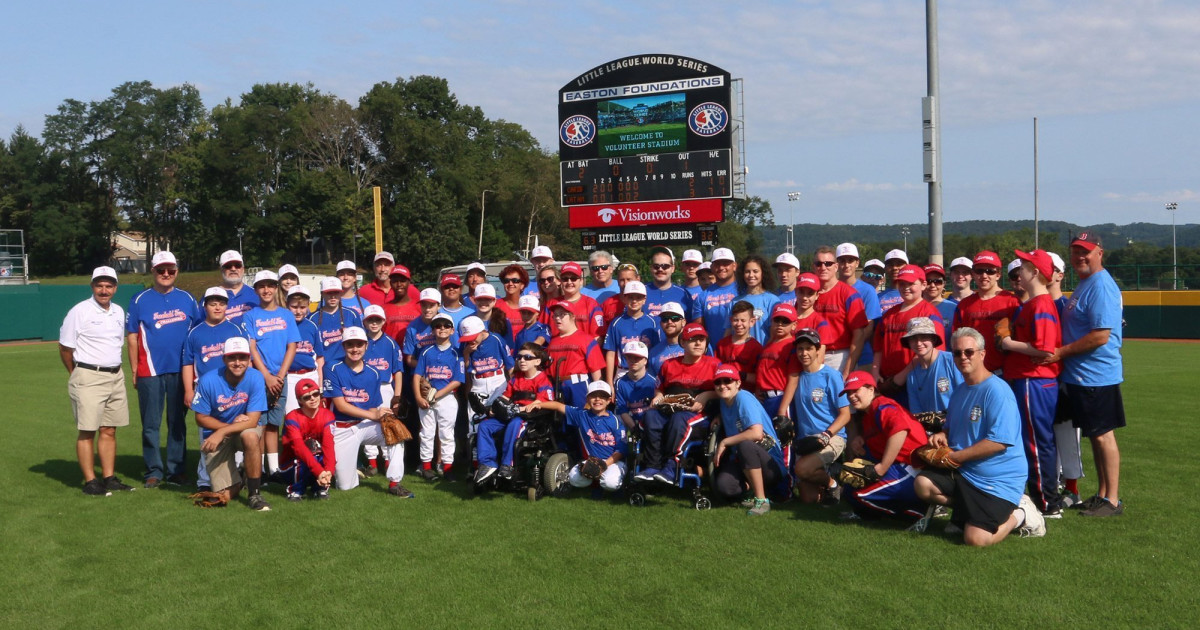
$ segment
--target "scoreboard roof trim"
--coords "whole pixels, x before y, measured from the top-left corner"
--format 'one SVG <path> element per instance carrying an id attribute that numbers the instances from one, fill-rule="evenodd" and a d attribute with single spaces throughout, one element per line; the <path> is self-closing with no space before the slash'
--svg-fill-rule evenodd
<path id="1" fill-rule="evenodd" d="M 730 73 L 708 62 L 680 55 L 668 54 L 640 54 L 624 57 L 603 63 L 581 74 L 566 84 L 559 90 L 560 94 L 585 88 L 608 87 L 617 87 L 629 82 L 629 76 L 652 72 L 657 80 L 685 79 L 689 78 L 719 76 L 730 77 Z"/>

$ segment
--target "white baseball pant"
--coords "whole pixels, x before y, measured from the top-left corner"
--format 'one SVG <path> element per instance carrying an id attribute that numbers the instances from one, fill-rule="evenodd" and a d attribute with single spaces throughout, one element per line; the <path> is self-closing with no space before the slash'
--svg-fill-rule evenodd
<path id="1" fill-rule="evenodd" d="M 420 421 L 420 461 L 425 462 L 431 462 L 433 458 L 435 433 L 441 444 L 441 460 L 443 464 L 448 465 L 453 464 L 455 448 L 455 428 L 459 405 L 455 396 L 451 393 L 428 409 L 419 409 L 418 413 Z"/>
<path id="2" fill-rule="evenodd" d="M 332 429 L 336 459 L 335 476 L 339 490 L 351 490 L 359 485 L 357 470 L 357 454 L 363 443 L 368 443 L 381 447 L 388 460 L 388 467 L 386 473 L 389 482 L 401 482 L 404 473 L 403 442 L 390 446 L 386 444 L 381 424 L 375 421 L 363 420 L 352 426 L 341 428 L 335 425 Z"/>
<path id="3" fill-rule="evenodd" d="M 599 481 L 602 489 L 610 491 L 615 491 L 621 487 L 626 468 L 624 461 L 620 461 L 606 468 Z M 580 463 L 571 468 L 569 475 L 569 482 L 572 486 L 581 488 L 591 486 L 592 480 L 580 475 L 580 469 L 583 463 Z"/>
<path id="4" fill-rule="evenodd" d="M 843 366 L 849 358 L 849 349 L 841 350 L 826 350 L 824 358 L 824 365 L 828 366 L 833 369 L 840 372 Z"/>
<path id="5" fill-rule="evenodd" d="M 389 383 L 380 386 L 381 399 L 386 407 L 390 407 L 391 400 L 394 394 L 394 387 Z M 364 443 L 363 452 L 367 459 L 377 459 L 380 453 L 380 447 L 371 443 Z"/>

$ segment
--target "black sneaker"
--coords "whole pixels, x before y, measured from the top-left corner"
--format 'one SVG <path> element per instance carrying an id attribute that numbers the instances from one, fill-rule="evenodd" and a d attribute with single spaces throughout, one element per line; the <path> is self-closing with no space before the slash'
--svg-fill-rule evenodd
<path id="1" fill-rule="evenodd" d="M 403 498 L 413 498 L 415 495 L 400 483 L 390 483 L 388 490 L 389 494 Z"/>
<path id="2" fill-rule="evenodd" d="M 303 501 L 304 496 L 299 493 L 288 491 L 286 497 L 289 502 L 299 502 Z"/>
<path id="3" fill-rule="evenodd" d="M 369 478 L 373 477 L 377 475 L 377 470 L 373 467 L 368 465 L 358 468 L 364 478 Z"/>
<path id="4" fill-rule="evenodd" d="M 840 484 L 830 488 L 828 487 L 822 492 L 820 501 L 821 505 L 829 507 L 838 505 L 840 501 L 842 492 L 842 487 Z"/>
<path id="5" fill-rule="evenodd" d="M 422 468 L 420 471 L 419 476 L 426 481 L 432 482 L 437 480 L 437 475 L 431 468 L 429 469 Z"/>
<path id="6" fill-rule="evenodd" d="M 314 495 L 317 500 L 325 500 L 330 498 L 329 492 L 328 488 L 320 487 L 322 488 L 318 488 Z"/>
<path id="7" fill-rule="evenodd" d="M 1106 517 L 1119 516 L 1124 513 L 1124 506 L 1121 500 L 1115 505 L 1110 502 L 1106 499 L 1101 498 L 1095 507 L 1083 511 L 1079 513 L 1080 516 L 1089 517 Z"/>
<path id="8" fill-rule="evenodd" d="M 188 482 L 188 478 L 185 474 L 180 473 L 172 475 L 168 475 L 163 481 L 163 482 L 169 485 L 183 485 Z"/>
<path id="9" fill-rule="evenodd" d="M 161 483 L 162 483 L 160 479 L 156 477 L 149 477 L 144 482 L 144 488 L 149 489 L 153 489 L 158 488 Z"/>
<path id="10" fill-rule="evenodd" d="M 507 480 L 511 480 L 514 475 L 514 466 L 503 465 L 498 468 L 497 473 L 499 477 Z"/>
<path id="11" fill-rule="evenodd" d="M 105 487 L 104 482 L 98 478 L 94 478 L 86 483 L 85 483 L 82 490 L 84 494 L 91 496 L 109 496 L 112 494 Z"/>
<path id="12" fill-rule="evenodd" d="M 481 465 L 474 478 L 474 483 L 479 484 L 483 482 L 497 472 L 498 469 L 487 465 Z"/>
<path id="13" fill-rule="evenodd" d="M 452 483 L 457 481 L 457 477 L 452 471 L 448 469 L 443 471 L 442 477 L 443 481 Z"/>
<path id="14" fill-rule="evenodd" d="M 134 488 L 121 482 L 116 476 L 111 476 L 104 479 L 103 482 L 105 489 L 111 492 L 116 491 L 133 491 Z"/>
<path id="15" fill-rule="evenodd" d="M 248 502 L 248 506 L 255 511 L 271 511 L 271 506 L 263 498 L 261 494 L 255 494 L 249 495 Z"/>
<path id="16" fill-rule="evenodd" d="M 1098 506 L 1098 505 L 1105 500 L 1098 495 L 1094 495 L 1089 498 L 1080 502 L 1071 505 L 1071 509 L 1083 510 L 1085 511 L 1090 510 Z"/>

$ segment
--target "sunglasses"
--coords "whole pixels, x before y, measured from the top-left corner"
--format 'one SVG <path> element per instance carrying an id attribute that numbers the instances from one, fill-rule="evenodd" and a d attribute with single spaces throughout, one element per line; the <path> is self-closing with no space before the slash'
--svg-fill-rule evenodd
<path id="1" fill-rule="evenodd" d="M 964 350 L 953 350 L 952 353 L 955 358 L 963 358 L 961 357 L 971 358 L 979 351 L 975 349 L 966 349 Z"/>
<path id="2" fill-rule="evenodd" d="M 569 311 L 561 309 L 556 309 L 552 314 L 552 318 L 557 319 L 567 317 L 573 317 L 573 313 Z"/>
<path id="3" fill-rule="evenodd" d="M 546 283 L 555 281 L 557 279 L 553 276 L 545 276 L 547 277 L 542 277 L 538 279 L 539 283 Z"/>
<path id="4" fill-rule="evenodd" d="M 239 268 L 243 268 L 243 264 L 239 262 L 230 262 L 222 266 L 223 269 Z"/>
<path id="5" fill-rule="evenodd" d="M 944 285 L 946 280 L 939 278 L 936 279 L 932 279 L 928 280 L 928 283 L 934 285 Z"/>
<path id="6" fill-rule="evenodd" d="M 539 360 L 537 356 L 526 354 L 518 354 L 515 358 L 520 361 L 532 361 Z"/>
<path id="7" fill-rule="evenodd" d="M 601 271 L 606 271 L 611 268 L 611 264 L 604 264 L 602 265 L 593 265 L 589 268 L 594 272 Z"/>
<path id="8" fill-rule="evenodd" d="M 814 261 L 814 267 L 826 267 L 826 268 L 835 266 L 838 263 L 835 261 Z"/>
<path id="9" fill-rule="evenodd" d="M 521 279 L 518 277 L 511 277 L 502 279 L 502 284 L 517 284 L 521 283 Z"/>
<path id="10" fill-rule="evenodd" d="M 718 379 L 714 381 L 714 386 L 721 387 L 730 386 L 735 382 L 731 379 L 727 378 L 721 378 L 723 379 Z"/>
<path id="11" fill-rule="evenodd" d="M 661 316 L 661 320 L 667 322 L 678 322 L 683 320 L 683 316 L 673 315 L 665 315 Z"/>
<path id="12" fill-rule="evenodd" d="M 974 268 L 973 273 L 980 275 L 999 275 L 999 268 L 992 268 Z"/>
<path id="13" fill-rule="evenodd" d="M 453 328 L 453 325 L 448 323 L 442 322 L 438 322 L 431 325 L 432 329 L 436 329 Z"/>
<path id="14" fill-rule="evenodd" d="M 865 272 L 862 274 L 864 278 L 873 279 L 877 280 L 883 277 L 883 274 L 872 272 Z"/>
<path id="15" fill-rule="evenodd" d="M 305 401 L 321 397 L 319 392 L 311 392 L 301 396 L 300 399 L 301 401 Z"/>
<path id="16" fill-rule="evenodd" d="M 652 264 L 651 266 L 653 270 L 660 271 L 664 270 L 668 270 L 672 268 L 674 264 Z"/>
<path id="17" fill-rule="evenodd" d="M 175 276 L 178 272 L 178 268 L 165 268 L 165 267 L 154 270 L 158 275 Z"/>
<path id="18" fill-rule="evenodd" d="M 562 282 L 573 283 L 578 282 L 582 279 L 578 276 L 568 275 L 560 276 Z"/>

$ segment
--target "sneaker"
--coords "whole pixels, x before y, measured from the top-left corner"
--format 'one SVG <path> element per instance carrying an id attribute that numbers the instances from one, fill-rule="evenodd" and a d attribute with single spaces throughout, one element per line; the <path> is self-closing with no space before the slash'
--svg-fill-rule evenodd
<path id="1" fill-rule="evenodd" d="M 753 494 L 749 494 L 739 502 L 740 507 L 748 509 L 754 507 L 756 502 L 756 498 Z"/>
<path id="2" fill-rule="evenodd" d="M 1080 512 L 1080 516 L 1091 517 L 1102 517 L 1119 516 L 1123 514 L 1124 510 L 1123 501 L 1120 501 L 1115 505 L 1106 499 L 1100 499 L 1099 503 L 1095 507 Z"/>
<path id="3" fill-rule="evenodd" d="M 669 462 L 664 468 L 659 471 L 656 471 L 652 476 L 653 480 L 669 485 L 675 485 L 676 469 L 674 462 Z"/>
<path id="4" fill-rule="evenodd" d="M 329 492 L 329 488 L 320 487 L 322 488 L 318 488 L 314 495 L 317 500 L 325 500 L 330 498 Z"/>
<path id="5" fill-rule="evenodd" d="M 660 472 L 658 469 L 650 468 L 644 468 L 633 476 L 634 481 L 648 482 L 653 481 L 656 475 Z"/>
<path id="6" fill-rule="evenodd" d="M 162 483 L 160 479 L 156 477 L 149 477 L 144 482 L 144 488 L 149 489 L 154 489 L 159 487 L 160 483 Z"/>
<path id="7" fill-rule="evenodd" d="M 499 477 L 503 479 L 510 480 L 513 478 L 515 471 L 513 466 L 505 465 L 501 465 L 498 469 L 497 473 Z"/>
<path id="8" fill-rule="evenodd" d="M 366 465 L 358 469 L 360 474 L 363 478 L 367 478 L 374 477 L 377 473 L 376 469 L 372 466 Z"/>
<path id="9" fill-rule="evenodd" d="M 946 535 L 958 535 L 963 533 L 963 529 L 954 523 L 952 522 L 947 524 L 943 531 Z"/>
<path id="10" fill-rule="evenodd" d="M 1056 503 L 1048 506 L 1046 510 L 1041 513 L 1044 519 L 1061 519 L 1063 514 L 1061 504 Z"/>
<path id="11" fill-rule="evenodd" d="M 133 491 L 134 488 L 121 482 L 116 476 L 111 476 L 104 479 L 103 482 L 105 489 L 111 492 L 114 491 Z"/>
<path id="12" fill-rule="evenodd" d="M 430 468 L 422 468 L 419 473 L 419 476 L 426 481 L 432 482 L 437 480 L 437 474 Z"/>
<path id="13" fill-rule="evenodd" d="M 839 519 L 845 521 L 863 521 L 862 517 L 853 511 L 847 511 L 839 514 Z"/>
<path id="14" fill-rule="evenodd" d="M 497 472 L 497 468 L 486 465 L 480 465 L 480 466 L 474 478 L 474 483 L 479 485 Z"/>
<path id="15" fill-rule="evenodd" d="M 1025 516 L 1025 520 L 1018 530 L 1021 537 L 1043 537 L 1046 533 L 1045 521 L 1041 513 L 1034 504 L 1028 495 L 1022 495 L 1018 508 L 1024 512 Z"/>
<path id="16" fill-rule="evenodd" d="M 204 493 L 213 491 L 211 485 L 197 485 L 197 493 Z"/>
<path id="17" fill-rule="evenodd" d="M 840 502 L 842 491 L 842 486 L 839 484 L 831 488 L 827 487 L 822 493 L 820 503 L 825 507 L 836 506 Z"/>
<path id="18" fill-rule="evenodd" d="M 767 499 L 756 499 L 754 501 L 754 505 L 747 511 L 747 515 L 752 516 L 759 516 L 766 515 L 770 510 L 770 501 Z"/>
<path id="19" fill-rule="evenodd" d="M 414 494 L 398 482 L 390 482 L 388 490 L 389 494 L 403 498 L 413 498 Z"/>
<path id="20" fill-rule="evenodd" d="M 177 473 L 178 474 L 168 475 L 162 482 L 169 485 L 185 485 L 189 480 L 185 474 Z"/>
<path id="21" fill-rule="evenodd" d="M 921 533 L 925 532 L 936 511 L 937 505 L 930 505 L 927 510 L 924 516 L 919 519 L 912 525 L 908 527 L 906 531 L 917 533 Z"/>
<path id="22" fill-rule="evenodd" d="M 1100 502 L 1105 500 L 1097 495 L 1093 495 L 1092 497 L 1072 505 L 1072 509 L 1077 509 L 1086 511 L 1094 508 L 1098 506 Z"/>
<path id="23" fill-rule="evenodd" d="M 1070 509 L 1075 508 L 1081 504 L 1081 500 L 1078 494 L 1074 493 L 1068 493 L 1064 492 L 1062 495 L 1061 504 L 1063 509 Z"/>
<path id="24" fill-rule="evenodd" d="M 270 511 L 271 509 L 270 504 L 264 500 L 261 494 L 255 493 L 257 494 L 250 495 L 248 499 L 248 507 L 255 511 Z"/>
<path id="25" fill-rule="evenodd" d="M 933 515 L 933 518 L 950 518 L 950 509 L 946 506 L 940 505 L 936 505 Z"/>
<path id="26" fill-rule="evenodd" d="M 456 482 L 458 480 L 456 475 L 449 469 L 445 469 L 442 474 L 443 481 L 450 483 Z"/>
<path id="27" fill-rule="evenodd" d="M 303 500 L 303 495 L 292 491 L 288 491 L 286 495 L 287 500 L 291 502 L 299 502 Z"/>
<path id="28" fill-rule="evenodd" d="M 86 483 L 85 483 L 82 490 L 84 494 L 92 496 L 111 496 L 111 492 L 107 490 L 103 481 L 98 478 L 94 478 Z"/>

